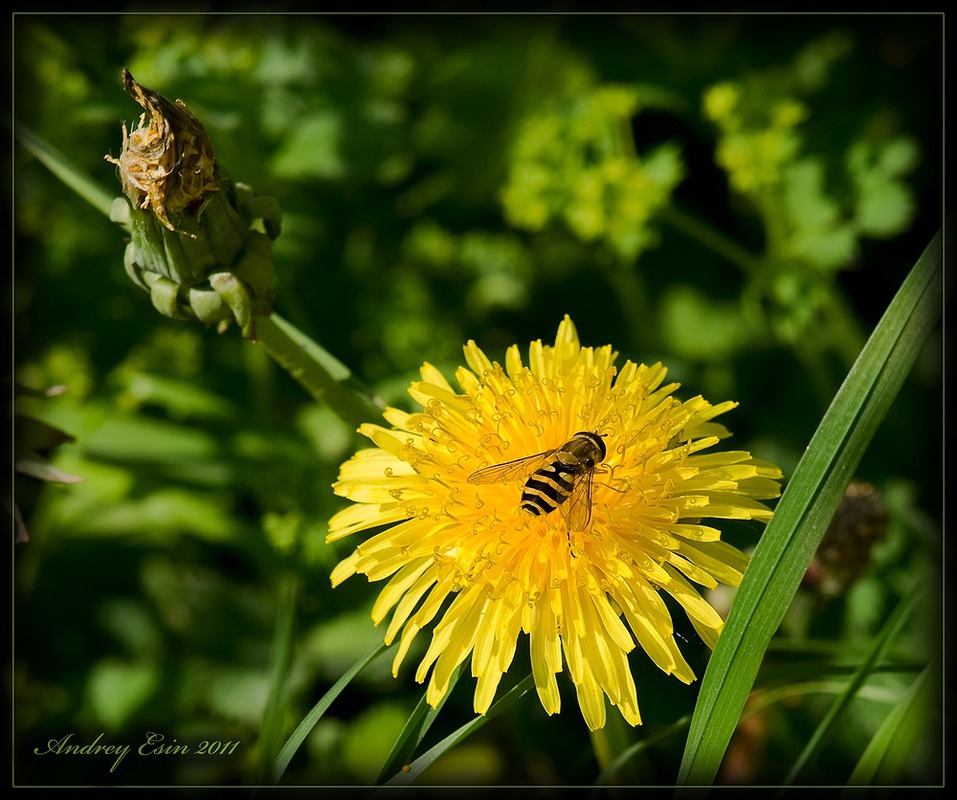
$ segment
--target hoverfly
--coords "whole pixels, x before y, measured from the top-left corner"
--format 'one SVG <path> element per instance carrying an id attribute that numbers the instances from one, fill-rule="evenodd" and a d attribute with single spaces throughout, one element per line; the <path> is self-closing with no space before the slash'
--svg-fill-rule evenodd
<path id="1" fill-rule="evenodd" d="M 606 446 L 600 434 L 581 430 L 560 447 L 511 461 L 483 468 L 468 476 L 468 483 L 479 484 L 525 480 L 521 498 L 521 507 L 526 513 L 537 516 L 547 514 L 560 507 L 570 530 L 579 531 L 587 527 L 591 517 L 593 478 L 597 467 L 606 455 Z"/>

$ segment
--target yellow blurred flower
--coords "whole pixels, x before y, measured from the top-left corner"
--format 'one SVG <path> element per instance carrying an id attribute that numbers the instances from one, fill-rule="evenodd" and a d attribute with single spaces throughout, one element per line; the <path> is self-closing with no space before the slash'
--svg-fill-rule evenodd
<path id="1" fill-rule="evenodd" d="M 687 683 L 696 677 L 678 649 L 663 590 L 681 606 L 705 642 L 713 648 L 724 622 L 695 588 L 739 583 L 747 557 L 720 539 L 720 531 L 700 521 L 710 517 L 767 521 L 772 513 L 760 500 L 778 496 L 780 470 L 741 451 L 702 453 L 729 433 L 712 419 L 737 405 L 733 401 L 714 405 L 699 397 L 682 402 L 671 396 L 679 384 L 664 384 L 666 368 L 625 362 L 618 371 L 612 347 L 581 347 L 573 323 L 566 315 L 553 346 L 532 342 L 525 366 L 516 345 L 508 348 L 503 369 L 470 341 L 464 349 L 469 368 L 457 369 L 457 392 L 430 363 L 408 390 L 423 411 L 410 414 L 390 407 L 384 414 L 392 429 L 366 423 L 359 430 L 377 446 L 361 450 L 343 465 L 334 491 L 354 502 L 330 520 L 328 542 L 384 525 L 333 570 L 333 586 L 360 572 L 373 582 L 389 578 L 372 611 L 376 625 L 393 612 L 384 640 L 400 639 L 392 668 L 395 675 L 418 632 L 434 622 L 432 641 L 415 674 L 422 683 L 431 671 L 426 698 L 435 706 L 445 694 L 455 667 L 471 656 L 475 711 L 483 714 L 492 703 L 499 681 L 513 660 L 520 632 L 528 635 L 532 667 L 539 698 L 549 715 L 561 710 L 557 675 L 566 663 L 585 719 L 591 730 L 605 725 L 605 695 L 631 725 L 640 724 L 637 694 L 627 656 L 637 642 L 659 668 Z M 562 507 L 536 516 L 522 511 L 523 478 L 471 484 L 468 479 L 479 469 L 559 448 L 581 430 L 599 434 L 607 451 L 595 468 L 591 519 L 578 531 Z"/>

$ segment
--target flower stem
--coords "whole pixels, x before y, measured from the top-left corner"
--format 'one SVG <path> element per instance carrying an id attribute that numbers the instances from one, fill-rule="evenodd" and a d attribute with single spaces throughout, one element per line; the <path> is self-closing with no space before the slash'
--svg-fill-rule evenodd
<path id="1" fill-rule="evenodd" d="M 276 313 L 255 319 L 255 340 L 265 348 L 268 354 L 307 390 L 313 398 L 324 403 L 345 422 L 355 427 L 364 422 L 379 419 L 385 404 L 354 376 L 349 369 L 326 350 Z"/>
<path id="2" fill-rule="evenodd" d="M 715 229 L 673 205 L 663 207 L 660 213 L 663 219 L 673 227 L 726 259 L 737 266 L 749 277 L 753 277 L 760 268 L 760 260 L 738 244 Z"/>
<path id="3" fill-rule="evenodd" d="M 292 648 L 294 633 L 297 586 L 296 578 L 289 576 L 285 576 L 279 581 L 278 590 L 277 618 L 273 643 L 272 668 L 269 691 L 260 731 L 260 782 L 268 779 L 273 762 L 279 750 L 284 717 L 288 674 L 292 658 Z"/>
<path id="4" fill-rule="evenodd" d="M 604 727 L 591 731 L 590 735 L 593 751 L 600 770 L 605 770 L 630 743 L 629 736 L 624 727 L 625 723 L 621 716 L 612 713 L 606 719 L 606 723 Z"/>

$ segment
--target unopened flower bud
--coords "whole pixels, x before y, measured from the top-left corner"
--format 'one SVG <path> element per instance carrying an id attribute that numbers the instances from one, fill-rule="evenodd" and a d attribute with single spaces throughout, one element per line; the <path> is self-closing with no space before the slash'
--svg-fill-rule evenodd
<path id="1" fill-rule="evenodd" d="M 165 315 L 180 319 L 195 319 L 224 328 L 236 320 L 246 337 L 254 337 L 254 317 L 271 314 L 273 266 L 270 256 L 271 241 L 280 233 L 281 215 L 275 200 L 255 195 L 250 188 L 233 182 L 218 164 L 204 127 L 181 100 L 173 102 L 142 86 L 124 68 L 123 87 L 145 110 L 132 134 L 123 126 L 123 150 L 119 158 L 105 157 L 118 166 L 125 197 L 115 201 L 111 218 L 129 228 L 132 237 L 125 256 L 125 267 L 132 281 L 150 293 L 155 308 Z"/>

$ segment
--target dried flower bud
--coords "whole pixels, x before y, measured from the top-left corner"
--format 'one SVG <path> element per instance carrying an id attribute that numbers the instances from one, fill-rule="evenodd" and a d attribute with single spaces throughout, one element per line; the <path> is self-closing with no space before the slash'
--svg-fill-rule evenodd
<path id="1" fill-rule="evenodd" d="M 201 203 L 207 194 L 219 190 L 214 179 L 215 159 L 212 146 L 202 125 L 181 100 L 170 101 L 136 82 L 125 67 L 122 76 L 124 89 L 145 111 L 140 118 L 139 127 L 130 135 L 124 122 L 123 129 L 123 149 L 119 159 L 106 156 L 107 160 L 119 166 L 124 193 L 138 209 L 151 209 L 168 230 L 176 230 L 169 217 Z"/>
<path id="2" fill-rule="evenodd" d="M 123 69 L 124 88 L 143 109 L 138 128 L 131 133 L 123 125 L 123 150 L 119 158 L 105 157 L 118 166 L 125 197 L 115 201 L 111 217 L 129 229 L 132 237 L 125 256 L 126 270 L 133 282 L 150 293 L 155 308 L 165 315 L 179 319 L 196 319 L 223 329 L 234 319 L 247 337 L 255 337 L 253 318 L 271 313 L 273 267 L 270 256 L 271 241 L 280 233 L 281 215 L 276 201 L 256 195 L 249 187 L 234 183 L 217 163 L 205 129 L 182 101 L 173 102 L 140 85 Z"/>

